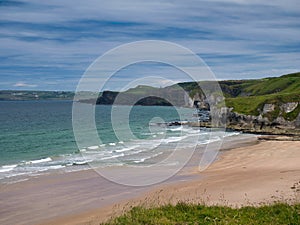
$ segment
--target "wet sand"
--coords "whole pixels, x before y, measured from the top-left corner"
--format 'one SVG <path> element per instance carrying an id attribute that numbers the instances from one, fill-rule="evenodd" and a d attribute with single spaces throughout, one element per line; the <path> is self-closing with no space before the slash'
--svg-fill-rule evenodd
<path id="1" fill-rule="evenodd" d="M 150 205 L 167 203 L 168 202 L 175 203 L 182 200 L 210 204 L 227 204 L 237 206 L 271 201 L 282 198 L 293 201 L 299 197 L 298 185 L 294 184 L 300 181 L 300 141 L 288 142 L 264 141 L 257 144 L 256 138 L 250 137 L 237 141 L 233 138 L 223 144 L 223 151 L 219 159 L 203 172 L 199 173 L 197 166 L 199 155 L 194 155 L 185 169 L 164 183 L 145 187 L 131 187 L 119 185 L 111 182 L 100 176 L 92 170 L 83 171 L 64 174 L 54 174 L 42 176 L 14 184 L 1 184 L 0 201 L 1 201 L 0 224 L 96 224 L 120 213 L 130 206 L 140 204 Z M 234 148 L 228 152 L 224 150 Z"/>

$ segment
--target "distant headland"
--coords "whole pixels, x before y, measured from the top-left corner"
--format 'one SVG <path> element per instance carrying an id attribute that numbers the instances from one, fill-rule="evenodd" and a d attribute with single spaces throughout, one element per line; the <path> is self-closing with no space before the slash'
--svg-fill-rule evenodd
<path id="1" fill-rule="evenodd" d="M 226 104 L 222 106 L 222 112 L 217 115 L 223 122 L 223 124 L 212 124 L 209 122 L 199 122 L 196 126 L 216 127 L 224 125 L 228 128 L 254 133 L 283 134 L 291 135 L 295 134 L 300 135 L 300 72 L 275 77 L 270 77 L 261 79 L 229 80 L 224 80 L 218 82 L 223 93 L 218 93 L 214 87 L 216 83 L 211 81 L 189 82 L 180 83 L 162 88 L 159 88 L 141 85 L 123 92 L 105 91 L 99 94 L 91 92 L 80 92 L 80 101 L 86 103 L 105 105 L 117 104 L 122 105 L 163 106 L 194 107 L 200 110 L 208 110 L 213 106 L 208 105 L 211 101 L 217 103 L 224 99 Z M 74 100 L 74 92 L 62 91 L 24 91 L 4 90 L 0 92 L 0 100 Z M 210 93 L 204 93 L 200 87 L 206 87 L 211 86 Z"/>

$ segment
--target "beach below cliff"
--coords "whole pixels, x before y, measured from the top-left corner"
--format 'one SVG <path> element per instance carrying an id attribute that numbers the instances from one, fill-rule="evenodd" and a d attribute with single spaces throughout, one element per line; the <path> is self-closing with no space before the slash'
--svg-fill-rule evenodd
<path id="1" fill-rule="evenodd" d="M 255 136 L 247 136 L 246 138 L 233 141 L 234 138 L 223 143 L 221 151 L 216 161 L 205 171 L 199 172 L 197 165 L 198 156 L 194 155 L 189 163 L 182 171 L 163 183 L 144 187 L 130 187 L 113 183 L 100 176 L 92 170 L 81 171 L 69 173 L 53 174 L 37 177 L 26 181 L 13 184 L 1 184 L 1 199 L 0 220 L 1 224 L 98 224 L 110 218 L 121 214 L 135 205 L 151 206 L 181 202 L 198 203 L 210 205 L 225 205 L 236 207 L 247 205 L 254 205 L 267 204 L 278 201 L 282 201 L 290 203 L 299 202 L 300 198 L 300 141 L 258 141 Z"/>

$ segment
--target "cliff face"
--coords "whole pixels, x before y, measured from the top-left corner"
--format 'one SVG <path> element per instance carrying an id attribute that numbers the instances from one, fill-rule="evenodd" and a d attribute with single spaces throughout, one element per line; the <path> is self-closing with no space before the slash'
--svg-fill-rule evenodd
<path id="1" fill-rule="evenodd" d="M 217 82 L 208 81 L 180 83 L 164 88 L 158 88 L 146 86 L 138 86 L 123 92 L 118 92 L 104 91 L 97 100 L 95 104 L 142 105 L 155 105 L 166 106 L 195 107 L 202 110 L 211 110 L 211 114 L 212 121 L 203 123 L 195 124 L 198 126 L 225 127 L 237 130 L 258 133 L 289 134 L 300 134 L 300 72 L 279 77 L 274 77 L 255 80 L 238 80 L 220 81 L 218 86 Z M 224 96 L 226 104 L 224 106 Z"/>
<path id="2" fill-rule="evenodd" d="M 184 91 L 180 90 L 170 89 L 166 88 L 162 89 L 157 88 L 153 88 L 137 87 L 137 88 L 129 90 L 125 92 L 120 92 L 104 91 L 98 99 L 97 98 L 96 104 L 105 105 L 110 105 L 114 104 L 119 105 L 130 105 L 157 106 L 175 106 L 192 107 L 191 101 L 188 95 Z M 90 99 L 89 102 L 93 102 Z"/>
<path id="3" fill-rule="evenodd" d="M 226 97 L 226 123 L 227 127 L 232 129 L 256 133 L 287 134 L 300 134 L 300 73 L 295 73 L 273 78 L 266 78 L 258 80 L 233 81 L 231 82 L 225 81 L 221 84 L 227 91 L 225 93 Z M 220 118 L 224 118 L 225 114 L 222 114 Z"/>
<path id="4" fill-rule="evenodd" d="M 233 112 L 233 108 L 227 108 L 226 113 L 227 120 L 226 121 L 226 127 L 231 129 L 249 132 L 254 133 L 282 134 L 293 134 L 300 135 L 300 112 L 299 108 L 300 102 L 290 102 L 279 105 L 274 104 L 264 104 L 263 109 L 258 116 L 250 115 L 246 115 Z M 293 115 L 293 117 L 290 116 Z"/>

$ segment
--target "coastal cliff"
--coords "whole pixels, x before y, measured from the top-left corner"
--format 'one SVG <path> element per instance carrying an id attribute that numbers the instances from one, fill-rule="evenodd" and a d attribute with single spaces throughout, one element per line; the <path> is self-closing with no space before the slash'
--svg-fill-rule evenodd
<path id="1" fill-rule="evenodd" d="M 196 126 L 212 128 L 223 128 L 250 133 L 263 134 L 286 135 L 295 135 L 300 136 L 300 114 L 299 110 L 300 106 L 300 102 L 290 102 L 292 103 L 283 104 L 279 112 L 277 117 L 270 117 L 270 114 L 275 113 L 276 106 L 272 104 L 265 104 L 264 107 L 269 109 L 268 111 L 264 111 L 257 116 L 253 115 L 247 115 L 239 113 L 233 111 L 233 108 L 224 107 L 220 109 L 222 110 L 211 111 L 212 117 L 213 119 L 209 121 L 203 121 L 193 122 L 189 124 L 192 126 Z M 284 109 L 285 105 L 294 105 L 293 110 L 289 112 L 289 108 L 285 108 Z M 293 118 L 286 115 L 294 114 Z"/>
<path id="2" fill-rule="evenodd" d="M 217 83 L 212 81 L 190 82 L 179 83 L 174 85 L 162 88 L 158 88 L 142 85 L 130 89 L 124 92 L 103 91 L 97 99 L 88 99 L 83 101 L 90 103 L 99 104 L 139 105 L 150 106 L 156 105 L 163 106 L 195 107 L 200 110 L 211 111 L 211 116 L 217 123 L 213 121 L 201 121 L 191 124 L 195 126 L 218 127 L 226 127 L 230 129 L 253 133 L 284 134 L 295 134 L 299 135 L 300 123 L 300 73 L 294 73 L 276 77 L 272 77 L 260 79 L 246 80 L 227 80 L 218 82 L 222 92 L 216 86 Z M 206 88 L 206 96 L 200 87 Z M 223 101 L 225 99 L 225 105 L 220 105 Z"/>
<path id="3" fill-rule="evenodd" d="M 251 84 L 243 83 L 244 87 L 240 89 L 238 96 L 234 97 L 228 97 L 226 100 L 226 107 L 227 119 L 226 123 L 227 127 L 232 129 L 255 133 L 282 134 L 293 134 L 300 135 L 300 73 L 299 73 L 285 75 L 277 78 L 267 78 L 259 80 L 256 82 Z"/>
<path id="4" fill-rule="evenodd" d="M 206 110 L 212 108 L 211 112 L 213 121 L 200 121 L 192 125 L 208 127 L 224 127 L 235 130 L 246 132 L 265 134 L 275 134 L 300 135 L 300 73 L 295 73 L 276 77 L 267 78 L 256 80 L 238 80 L 220 81 L 219 84 L 225 98 L 225 106 L 218 106 L 218 97 L 214 99 L 214 93 L 208 96 L 204 96 L 202 92 L 197 92 L 192 83 L 183 83 L 182 86 L 190 88 L 190 93 L 194 93 L 191 97 L 196 107 Z M 217 103 L 214 107 L 207 106 L 208 101 Z"/>
<path id="5" fill-rule="evenodd" d="M 265 104 L 263 108 L 267 111 L 260 112 L 262 113 L 257 116 L 240 114 L 232 111 L 234 108 L 227 108 L 227 116 L 226 127 L 230 129 L 247 132 L 253 133 L 268 134 L 275 134 L 296 135 L 300 135 L 300 121 L 299 102 L 292 102 L 290 103 L 282 104 L 280 110 L 276 112 L 276 104 Z M 296 106 L 293 111 L 289 111 L 284 105 L 290 104 Z M 288 117 L 289 113 L 297 113 L 299 114 L 295 114 L 295 118 Z M 272 113 L 278 114 L 278 117 L 271 117 Z"/>

